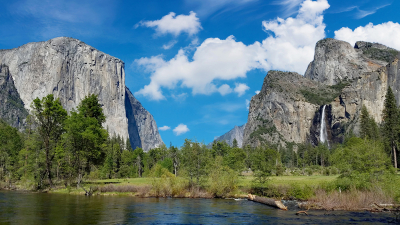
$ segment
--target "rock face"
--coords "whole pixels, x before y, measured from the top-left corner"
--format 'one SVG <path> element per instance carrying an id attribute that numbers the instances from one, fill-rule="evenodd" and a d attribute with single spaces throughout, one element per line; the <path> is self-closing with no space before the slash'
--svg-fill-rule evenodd
<path id="1" fill-rule="evenodd" d="M 236 126 L 232 129 L 226 133 L 221 136 L 220 136 L 213 141 L 224 141 L 229 145 L 230 145 L 232 148 L 234 139 L 236 139 L 239 147 L 241 148 L 243 144 L 243 139 L 244 131 L 246 124 L 245 124 L 241 126 Z M 208 144 L 208 147 L 211 148 L 213 142 L 212 142 Z"/>
<path id="2" fill-rule="evenodd" d="M 132 140 L 137 142 L 131 146 L 142 147 L 146 152 L 152 148 L 159 147 L 163 142 L 158 132 L 158 128 L 156 123 L 153 117 L 141 104 L 133 95 L 127 87 L 126 89 L 126 100 L 125 98 L 126 106 L 126 114 L 130 125 L 131 124 L 135 124 L 129 127 L 129 137 L 139 137 L 140 144 L 136 139 L 132 138 Z"/>
<path id="3" fill-rule="evenodd" d="M 400 56 L 398 51 L 376 43 L 357 42 L 354 48 L 348 43 L 332 39 L 325 39 L 318 42 L 316 46 L 314 61 L 310 63 L 304 77 L 294 73 L 270 71 L 264 80 L 262 91 L 251 99 L 248 121 L 244 134 L 244 145 L 259 146 L 265 143 L 273 143 L 283 147 L 290 143 L 301 143 L 308 142 L 314 145 L 319 144 L 321 120 L 325 119 L 327 125 L 328 143 L 334 143 L 341 142 L 345 134 L 351 131 L 358 135 L 359 131 L 359 121 L 362 105 L 366 106 L 371 116 L 379 123 L 381 122 L 385 96 L 388 86 L 392 88 L 398 103 L 400 102 L 400 67 L 398 63 Z M 323 105 L 327 105 L 325 118 L 321 118 Z"/>
<path id="4" fill-rule="evenodd" d="M 37 97 L 41 98 L 51 93 L 56 97 L 60 99 L 63 106 L 69 111 L 76 107 L 84 97 L 90 94 L 97 94 L 103 107 L 103 111 L 106 116 L 106 121 L 104 127 L 108 128 L 110 133 L 119 135 L 125 139 L 129 137 L 128 130 L 132 130 L 136 124 L 143 124 L 147 125 L 152 123 L 140 121 L 136 121 L 136 123 L 128 123 L 126 108 L 126 95 L 124 62 L 116 58 L 99 51 L 92 47 L 76 39 L 63 37 L 58 37 L 45 42 L 29 43 L 14 49 L 0 51 L 0 64 L 4 64 L 8 66 L 14 80 L 15 86 L 19 93 L 22 100 L 25 104 L 25 108 L 29 110 L 30 103 Z M 143 147 L 138 143 L 148 143 L 147 138 L 155 138 L 158 142 L 162 143 L 161 139 L 156 128 L 156 131 L 152 131 L 153 137 L 149 135 L 143 137 L 139 134 L 141 141 L 137 141 L 137 136 L 132 136 L 131 141 L 133 147 Z M 147 148 L 156 146 L 145 145 Z M 146 130 L 146 126 L 139 129 Z M 153 118 L 148 117 L 149 120 Z"/>
<path id="5" fill-rule="evenodd" d="M 8 124 L 21 130 L 23 129 L 24 121 L 28 114 L 27 110 L 24 108 L 24 104 L 20 97 L 18 92 L 15 87 L 14 82 L 7 66 L 3 65 L 0 65 L 0 118 L 6 121 Z"/>
<path id="6" fill-rule="evenodd" d="M 307 102 L 301 92 L 301 87 L 314 88 L 319 88 L 318 82 L 310 80 L 296 73 L 275 71 L 269 71 L 265 79 L 260 93 L 254 96 L 251 100 L 249 108 L 248 122 L 244 131 L 244 136 L 243 145 L 249 145 L 253 147 L 259 146 L 265 143 L 273 143 L 285 147 L 288 142 L 302 143 L 308 138 L 310 128 L 312 124 L 315 113 L 320 106 Z"/>

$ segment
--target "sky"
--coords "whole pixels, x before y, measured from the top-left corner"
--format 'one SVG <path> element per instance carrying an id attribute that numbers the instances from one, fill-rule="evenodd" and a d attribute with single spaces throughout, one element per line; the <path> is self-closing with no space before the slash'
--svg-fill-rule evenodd
<path id="1" fill-rule="evenodd" d="M 315 45 L 318 40 L 325 38 L 334 38 L 346 41 L 353 45 L 358 40 L 382 43 L 390 47 L 400 50 L 400 1 L 392 0 L 355 0 L 351 1 L 339 0 L 171 0 L 148 0 L 144 1 L 102 0 L 93 1 L 81 0 L 20 0 L 8 1 L 0 0 L 2 8 L 0 15 L 0 49 L 14 48 L 30 42 L 44 41 L 61 36 L 76 38 L 106 53 L 125 61 L 126 85 L 147 110 L 154 116 L 161 136 L 166 145 L 181 146 L 186 138 L 206 143 L 212 142 L 214 138 L 227 132 L 235 126 L 244 125 L 247 121 L 249 101 L 261 88 L 263 81 L 269 70 L 293 71 L 303 75 L 309 63 L 313 58 Z"/>

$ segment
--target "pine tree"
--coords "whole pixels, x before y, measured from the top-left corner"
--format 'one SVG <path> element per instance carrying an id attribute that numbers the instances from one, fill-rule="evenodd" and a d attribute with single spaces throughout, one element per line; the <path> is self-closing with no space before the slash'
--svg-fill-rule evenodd
<path id="1" fill-rule="evenodd" d="M 386 94 L 385 98 L 383 114 L 383 133 L 384 141 L 389 150 L 392 154 L 393 158 L 394 167 L 397 168 L 397 155 L 396 153 L 397 139 L 399 132 L 398 111 L 396 103 L 396 100 L 391 88 L 389 87 Z"/>
<path id="2" fill-rule="evenodd" d="M 368 111 L 366 107 L 363 105 L 360 118 L 361 119 L 360 123 L 360 127 L 361 129 L 360 134 L 361 138 L 366 138 L 370 139 L 375 140 L 379 139 L 379 132 L 378 127 L 374 119 L 370 116 Z"/>
<path id="3" fill-rule="evenodd" d="M 236 139 L 237 138 L 234 138 L 232 146 L 233 148 L 237 148 L 238 147 L 238 143 Z"/>

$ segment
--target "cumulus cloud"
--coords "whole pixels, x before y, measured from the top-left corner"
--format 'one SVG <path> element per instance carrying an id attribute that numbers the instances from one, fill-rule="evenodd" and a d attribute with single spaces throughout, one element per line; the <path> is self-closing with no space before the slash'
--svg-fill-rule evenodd
<path id="1" fill-rule="evenodd" d="M 250 100 L 247 99 L 245 100 L 246 108 L 248 111 L 249 109 Z"/>
<path id="2" fill-rule="evenodd" d="M 175 12 L 171 12 L 163 17 L 159 20 L 149 21 L 142 21 L 134 27 L 143 26 L 149 27 L 155 29 L 157 34 L 160 35 L 171 34 L 177 36 L 182 33 L 186 33 L 190 36 L 197 34 L 202 28 L 199 19 L 192 10 L 189 15 L 180 15 L 176 16 Z"/>
<path id="3" fill-rule="evenodd" d="M 158 130 L 165 131 L 170 129 L 170 127 L 168 126 L 161 126 L 163 127 L 159 127 Z"/>
<path id="4" fill-rule="evenodd" d="M 180 124 L 176 127 L 173 129 L 173 133 L 174 132 L 176 136 L 178 136 L 185 133 L 189 131 L 189 127 L 188 129 L 187 125 L 180 123 L 182 124 Z"/>
<path id="5" fill-rule="evenodd" d="M 232 90 L 229 85 L 225 84 L 221 85 L 218 89 L 218 92 L 223 96 L 232 92 Z"/>
<path id="6" fill-rule="evenodd" d="M 256 90 L 255 93 L 258 94 L 261 92 L 258 90 Z"/>
<path id="7" fill-rule="evenodd" d="M 400 24 L 389 21 L 385 23 L 374 25 L 370 23 L 365 26 L 361 26 L 353 30 L 347 27 L 342 28 L 334 32 L 335 34 L 335 39 L 342 40 L 348 42 L 353 45 L 354 45 L 356 41 L 360 41 L 377 42 L 396 49 L 400 50 Z"/>
<path id="8" fill-rule="evenodd" d="M 249 88 L 246 84 L 240 83 L 236 83 L 235 86 L 234 90 L 237 94 L 238 92 L 238 95 L 239 97 L 243 95 Z"/>
<path id="9" fill-rule="evenodd" d="M 225 39 L 211 38 L 205 39 L 200 46 L 196 47 L 192 58 L 188 56 L 190 52 L 184 49 L 179 50 L 175 57 L 167 61 L 161 56 L 156 56 L 149 58 L 142 58 L 134 62 L 145 67 L 147 71 L 151 71 L 151 79 L 150 83 L 134 94 L 144 96 L 156 101 L 164 99 L 161 88 L 173 89 L 178 86 L 192 89 L 192 94 L 209 94 L 217 92 L 226 95 L 229 91 L 227 86 L 216 87 L 214 80 L 232 80 L 246 77 L 247 72 L 254 69 L 261 69 L 267 71 L 271 69 L 295 71 L 301 74 L 305 71 L 309 62 L 313 59 L 315 43 L 325 37 L 325 27 L 322 14 L 329 6 L 326 0 L 320 0 L 316 1 L 306 0 L 301 5 L 296 18 L 290 17 L 286 19 L 279 18 L 269 21 L 262 21 L 263 29 L 271 35 L 261 42 L 246 45 L 230 36 Z M 240 96 L 249 88 L 244 84 L 234 89 Z"/>

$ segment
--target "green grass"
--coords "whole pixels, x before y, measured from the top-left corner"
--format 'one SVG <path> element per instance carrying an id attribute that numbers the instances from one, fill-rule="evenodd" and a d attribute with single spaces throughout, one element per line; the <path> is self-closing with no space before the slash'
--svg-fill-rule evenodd
<path id="1" fill-rule="evenodd" d="M 313 176 L 274 176 L 270 177 L 270 181 L 267 183 L 271 184 L 276 185 L 290 186 L 296 184 L 296 185 L 305 186 L 305 185 L 312 186 L 317 186 L 321 184 L 334 181 L 338 176 L 328 176 L 317 175 Z M 242 187 L 250 187 L 254 178 L 253 176 L 244 176 L 239 178 L 239 186 Z"/>
<path id="2" fill-rule="evenodd" d="M 92 184 L 107 184 L 111 183 L 116 185 L 121 184 L 129 184 L 141 186 L 142 185 L 151 185 L 152 181 L 153 178 L 147 177 L 143 177 L 145 178 L 128 178 L 114 179 L 110 179 L 96 180 L 88 181 L 85 183 Z"/>
<path id="3" fill-rule="evenodd" d="M 332 176 L 315 175 L 311 176 L 271 176 L 269 183 L 276 185 L 287 185 L 289 186 L 293 184 L 301 185 L 301 186 L 305 185 L 314 186 L 322 184 L 328 182 L 334 181 L 338 176 Z M 152 185 L 152 178 L 147 177 L 145 178 L 131 178 L 113 179 L 95 180 L 86 182 L 87 185 L 94 184 L 100 184 L 98 185 L 112 183 L 116 185 L 124 185 L 128 184 L 137 185 Z M 253 176 L 239 176 L 239 187 L 250 187 L 252 182 L 254 178 Z"/>

